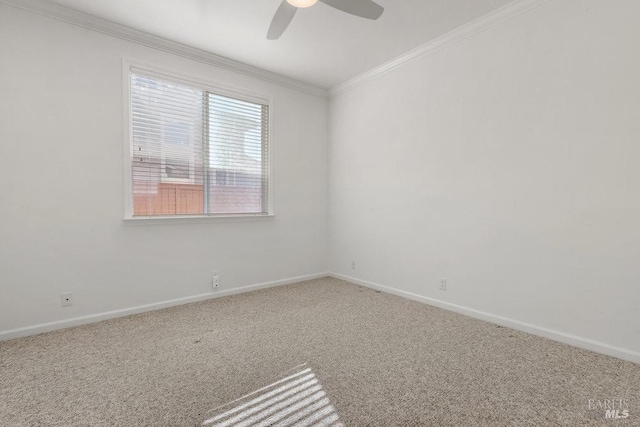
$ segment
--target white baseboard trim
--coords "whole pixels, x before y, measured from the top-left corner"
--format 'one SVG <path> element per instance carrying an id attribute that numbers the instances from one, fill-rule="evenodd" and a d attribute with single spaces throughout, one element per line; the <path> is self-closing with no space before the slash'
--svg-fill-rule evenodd
<path id="1" fill-rule="evenodd" d="M 468 316 L 532 334 L 577 347 L 640 364 L 640 353 L 627 349 L 610 345 L 593 340 L 573 335 L 504 317 L 462 306 L 404 291 L 342 274 L 331 272 L 329 276 L 402 297 L 431 305 Z"/>
<path id="2" fill-rule="evenodd" d="M 217 298 L 273 287 L 285 285 L 330 276 L 330 274 L 325 272 L 262 283 L 186 297 L 128 308 L 110 311 L 68 319 L 19 328 L 5 331 L 0 331 L 0 341 L 4 341 L 43 333 L 82 325 L 120 317 L 186 304 Z"/>

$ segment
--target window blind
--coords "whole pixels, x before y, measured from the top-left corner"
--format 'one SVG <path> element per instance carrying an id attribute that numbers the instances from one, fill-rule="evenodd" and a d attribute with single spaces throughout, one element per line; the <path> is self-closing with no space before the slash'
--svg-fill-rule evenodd
<path id="1" fill-rule="evenodd" d="M 256 103 L 210 92 L 204 89 L 133 72 L 130 77 L 131 153 L 133 216 L 213 215 L 228 214 L 268 214 L 269 130 L 269 106 L 265 103 Z"/>

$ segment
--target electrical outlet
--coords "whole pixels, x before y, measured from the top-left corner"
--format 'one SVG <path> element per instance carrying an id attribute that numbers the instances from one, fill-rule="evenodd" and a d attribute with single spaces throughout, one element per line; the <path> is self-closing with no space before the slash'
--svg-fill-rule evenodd
<path id="1" fill-rule="evenodd" d="M 351 269 L 356 269 L 356 262 L 352 260 L 351 263 Z"/>
<path id="2" fill-rule="evenodd" d="M 447 279 L 445 278 L 441 278 L 440 280 L 440 284 L 439 289 L 445 291 L 447 290 Z"/>
<path id="3" fill-rule="evenodd" d="M 220 285 L 220 276 L 218 272 L 216 271 L 215 270 L 212 274 L 212 285 L 213 289 L 217 289 Z"/>
<path id="4" fill-rule="evenodd" d="M 61 303 L 62 307 L 72 306 L 73 304 L 73 294 L 71 293 L 62 293 L 61 296 Z"/>

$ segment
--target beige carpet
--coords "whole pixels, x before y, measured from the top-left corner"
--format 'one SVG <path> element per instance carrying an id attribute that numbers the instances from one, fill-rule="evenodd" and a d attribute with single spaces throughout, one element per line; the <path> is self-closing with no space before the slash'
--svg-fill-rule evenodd
<path id="1" fill-rule="evenodd" d="M 0 426 L 121 426 L 314 425 L 376 426 L 601 425 L 640 425 L 640 365 L 582 350 L 337 280 L 327 278 L 112 320 L 86 326 L 0 343 Z M 622 399 L 629 418 L 605 422 L 605 408 L 589 409 L 589 399 L 593 405 L 612 399 Z"/>

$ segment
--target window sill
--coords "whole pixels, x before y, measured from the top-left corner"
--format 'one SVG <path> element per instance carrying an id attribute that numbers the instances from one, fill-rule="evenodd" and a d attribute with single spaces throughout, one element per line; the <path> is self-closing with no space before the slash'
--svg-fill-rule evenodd
<path id="1" fill-rule="evenodd" d="M 271 220 L 277 215 L 273 214 L 251 214 L 243 215 L 213 215 L 209 216 L 203 215 L 187 215 L 165 216 L 141 216 L 124 218 L 125 225 L 160 225 L 189 224 L 225 222 L 245 222 L 265 220 Z"/>

